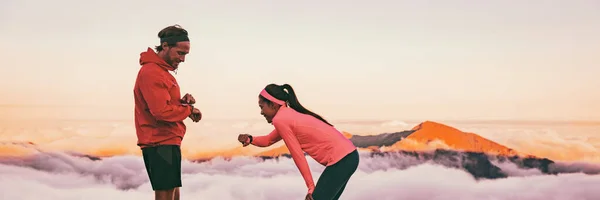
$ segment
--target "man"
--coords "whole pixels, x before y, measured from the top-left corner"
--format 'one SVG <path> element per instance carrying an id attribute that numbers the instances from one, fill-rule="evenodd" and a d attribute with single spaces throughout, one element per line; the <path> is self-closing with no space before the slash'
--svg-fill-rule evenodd
<path id="1" fill-rule="evenodd" d="M 155 192 L 155 200 L 179 200 L 179 189 L 182 185 L 181 180 L 181 153 L 180 146 L 186 131 L 186 126 L 182 121 L 189 117 L 194 123 L 201 120 L 201 112 L 194 106 L 195 100 L 192 95 L 187 94 L 181 99 L 180 94 L 180 88 L 175 78 L 169 72 L 177 69 L 180 63 L 185 61 L 185 56 L 189 53 L 190 45 L 187 31 L 179 26 L 175 25 L 162 29 L 158 34 L 160 45 L 156 47 L 156 53 L 150 48 L 140 54 L 139 61 L 141 68 L 138 73 L 134 88 L 135 110 L 135 124 L 138 141 L 137 145 L 141 148 L 146 168 L 152 187 Z"/>

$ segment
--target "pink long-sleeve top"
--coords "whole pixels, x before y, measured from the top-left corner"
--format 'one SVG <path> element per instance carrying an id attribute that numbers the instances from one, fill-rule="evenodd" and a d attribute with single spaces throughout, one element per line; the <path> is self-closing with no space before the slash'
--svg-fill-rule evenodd
<path id="1" fill-rule="evenodd" d="M 272 120 L 275 129 L 269 135 L 253 137 L 252 145 L 263 147 L 267 147 L 283 139 L 308 188 L 308 194 L 314 191 L 315 185 L 305 156 L 303 151 L 319 163 L 325 166 L 331 166 L 356 149 L 352 142 L 348 139 L 340 132 L 333 127 L 310 115 L 300 113 L 283 105 Z"/>

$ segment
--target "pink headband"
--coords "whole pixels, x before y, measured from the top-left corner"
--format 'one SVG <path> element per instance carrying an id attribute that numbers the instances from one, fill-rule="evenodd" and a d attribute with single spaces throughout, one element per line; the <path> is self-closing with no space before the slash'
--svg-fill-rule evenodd
<path id="1" fill-rule="evenodd" d="M 260 93 L 260 95 L 264 97 L 274 103 L 278 104 L 282 106 L 286 106 L 286 102 L 275 98 L 268 93 L 264 88 Z"/>

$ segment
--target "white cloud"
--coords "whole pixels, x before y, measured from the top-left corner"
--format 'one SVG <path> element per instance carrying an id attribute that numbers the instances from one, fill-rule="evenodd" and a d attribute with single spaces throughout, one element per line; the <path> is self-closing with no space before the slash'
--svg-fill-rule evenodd
<path id="1" fill-rule="evenodd" d="M 351 200 L 378 199 L 384 200 L 409 199 L 432 199 L 436 200 L 449 199 L 520 199 L 524 200 L 545 199 L 592 199 L 600 196 L 600 176 L 577 173 L 555 175 L 541 175 L 537 170 L 525 170 L 505 164 L 499 166 L 514 176 L 504 179 L 476 181 L 468 172 L 429 163 L 415 165 L 415 160 L 407 159 L 403 161 L 386 158 L 372 158 L 362 155 L 359 168 L 347 187 L 342 199 Z M 118 156 L 97 161 L 56 153 L 44 153 L 28 159 L 5 161 L 0 166 L 0 184 L 3 199 L 59 199 L 63 200 L 80 199 L 152 199 L 152 193 L 141 158 L 134 156 Z M 291 199 L 302 199 L 306 190 L 304 183 L 292 160 L 285 158 L 262 161 L 258 158 L 240 157 L 229 160 L 219 159 L 201 163 L 183 162 L 183 186 L 180 191 L 183 199 L 197 198 L 208 199 L 221 198 L 227 200 L 247 199 L 260 200 Z M 316 181 L 323 168 L 309 158 L 309 163 Z M 591 164 L 583 167 L 599 167 Z"/>

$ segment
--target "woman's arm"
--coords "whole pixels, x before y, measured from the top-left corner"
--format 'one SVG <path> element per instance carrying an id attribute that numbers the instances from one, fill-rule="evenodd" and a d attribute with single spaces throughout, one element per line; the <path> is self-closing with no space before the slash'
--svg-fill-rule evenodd
<path id="1" fill-rule="evenodd" d="M 272 122 L 280 136 L 284 141 L 287 147 L 290 152 L 293 159 L 301 174 L 305 181 L 309 195 L 313 192 L 315 187 L 311 172 L 306 159 L 298 141 L 296 137 L 293 133 L 287 120 L 283 121 L 278 120 Z"/>
<path id="2" fill-rule="evenodd" d="M 260 136 L 252 137 L 251 135 L 251 144 L 252 144 L 259 147 L 266 147 L 270 146 L 275 143 L 281 140 L 282 139 L 278 133 L 276 129 L 269 134 L 265 136 Z"/>

